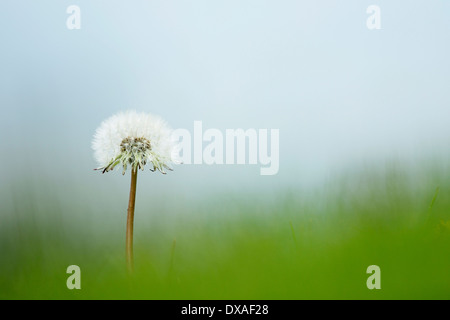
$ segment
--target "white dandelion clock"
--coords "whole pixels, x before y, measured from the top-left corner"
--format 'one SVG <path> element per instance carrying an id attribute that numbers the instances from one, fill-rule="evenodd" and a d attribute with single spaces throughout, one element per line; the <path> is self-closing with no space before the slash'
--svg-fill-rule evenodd
<path id="1" fill-rule="evenodd" d="M 96 170 L 100 170 L 104 173 L 113 170 L 117 165 L 121 165 L 124 174 L 129 166 L 132 170 L 139 169 L 144 170 L 144 166 L 148 165 L 151 171 L 157 170 L 164 174 L 166 173 L 164 169 L 171 170 L 170 163 L 179 163 L 177 158 L 178 148 L 177 144 L 171 139 L 172 130 L 162 118 L 146 113 L 138 113 L 134 111 L 129 111 L 117 114 L 104 121 L 96 131 L 92 145 L 95 153 L 95 157 L 100 167 Z"/>
<path id="2" fill-rule="evenodd" d="M 173 170 L 170 166 L 172 163 L 177 164 L 181 163 L 178 158 L 179 150 L 178 144 L 172 140 L 172 130 L 163 119 L 157 116 L 146 113 L 140 113 L 133 111 L 127 111 L 113 116 L 102 122 L 100 126 L 96 131 L 92 144 L 95 158 L 100 166 L 95 170 L 101 170 L 103 173 L 111 171 L 118 166 L 121 166 L 123 175 L 129 167 L 131 171 L 131 179 L 130 194 L 127 215 L 126 250 L 127 262 L 128 270 L 131 272 L 133 268 L 133 228 L 137 175 L 138 169 L 143 170 L 148 167 L 152 172 L 157 170 L 165 175 L 167 170 Z"/>

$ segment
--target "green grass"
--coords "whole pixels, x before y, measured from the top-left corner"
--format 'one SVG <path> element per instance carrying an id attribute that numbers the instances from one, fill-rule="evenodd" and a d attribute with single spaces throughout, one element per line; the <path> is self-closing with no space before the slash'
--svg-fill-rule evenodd
<path id="1" fill-rule="evenodd" d="M 0 298 L 5 299 L 450 299 L 450 176 L 444 172 L 438 174 L 426 170 L 420 178 L 398 169 L 385 172 L 362 172 L 337 178 L 315 193 L 295 190 L 280 190 L 273 194 L 219 195 L 201 203 L 152 208 L 143 200 L 137 199 L 135 234 L 135 275 L 127 276 L 125 262 L 125 212 L 121 206 L 108 221 L 92 217 L 96 212 L 91 206 L 76 207 L 36 197 L 32 188 L 24 186 L 20 188 L 23 198 L 14 200 L 2 210 L 3 221 L 0 227 Z M 66 286 L 66 267 L 73 264 L 81 267 L 81 290 L 68 290 Z M 368 290 L 366 268 L 374 264 L 381 268 L 381 290 Z M 102 207 L 101 194 L 92 206 Z"/>

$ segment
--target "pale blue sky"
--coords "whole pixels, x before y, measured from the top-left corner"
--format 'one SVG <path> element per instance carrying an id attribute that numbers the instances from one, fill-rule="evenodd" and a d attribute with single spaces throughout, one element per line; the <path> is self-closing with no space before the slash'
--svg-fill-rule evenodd
<path id="1" fill-rule="evenodd" d="M 6 185 L 16 173 L 30 167 L 28 175 L 35 179 L 64 179 L 67 184 L 86 184 L 92 186 L 118 185 L 125 190 L 129 180 L 115 175 L 101 177 L 91 169 L 96 166 L 90 147 L 92 135 L 102 120 L 120 110 L 131 108 L 161 115 L 175 128 L 192 129 L 194 120 L 202 120 L 205 128 L 276 128 L 280 130 L 280 170 L 277 176 L 259 177 L 259 166 L 183 166 L 165 178 L 149 173 L 139 181 L 145 185 L 163 184 L 177 194 L 197 190 L 219 192 L 224 189 L 265 187 L 269 190 L 278 190 L 283 187 L 313 184 L 344 168 L 395 158 L 405 158 L 444 152 L 450 145 L 450 1 L 336 1 L 220 1 L 97 1 L 9 1 L 2 4 L 0 14 L 0 104 L 1 108 L 0 129 L 3 168 L 7 168 L 3 181 Z M 368 30 L 366 8 L 373 3 L 381 7 L 381 30 Z M 81 8 L 81 30 L 68 30 L 66 7 L 75 4 Z"/>

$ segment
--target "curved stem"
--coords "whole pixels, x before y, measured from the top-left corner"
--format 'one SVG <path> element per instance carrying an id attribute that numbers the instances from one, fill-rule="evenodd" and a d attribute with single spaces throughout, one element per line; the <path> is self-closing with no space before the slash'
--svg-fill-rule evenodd
<path id="1" fill-rule="evenodd" d="M 129 273 L 133 273 L 133 225 L 134 221 L 135 199 L 136 195 L 137 175 L 137 169 L 132 168 L 131 173 L 131 180 L 129 200 L 127 215 L 126 241 L 126 250 L 127 268 Z"/>

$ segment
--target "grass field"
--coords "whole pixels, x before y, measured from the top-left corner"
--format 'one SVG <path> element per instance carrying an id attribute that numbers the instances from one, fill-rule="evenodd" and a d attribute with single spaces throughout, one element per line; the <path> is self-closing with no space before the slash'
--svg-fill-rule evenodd
<path id="1" fill-rule="evenodd" d="M 354 172 L 331 180 L 324 187 L 308 192 L 293 189 L 281 190 L 270 194 L 221 194 L 200 203 L 183 206 L 183 202 L 154 209 L 138 196 L 135 231 L 135 272 L 130 278 L 125 268 L 125 213 L 126 197 L 120 200 L 123 204 L 109 220 L 96 219 L 91 206 L 68 206 L 51 200 L 52 187 L 47 185 L 41 193 L 49 197 L 35 197 L 33 187 L 18 184 L 13 194 L 20 190 L 21 198 L 13 197 L 8 206 L 2 205 L 2 221 L 0 228 L 0 298 L 5 299 L 450 299 L 450 176 L 448 170 L 424 169 L 417 175 L 397 167 L 391 170 Z M 81 290 L 69 290 L 66 286 L 66 267 L 73 264 L 81 268 Z M 366 268 L 371 265 L 379 265 L 381 272 L 381 290 L 368 290 Z M 100 195 L 95 205 L 101 207 L 103 202 Z"/>

